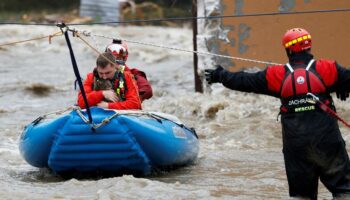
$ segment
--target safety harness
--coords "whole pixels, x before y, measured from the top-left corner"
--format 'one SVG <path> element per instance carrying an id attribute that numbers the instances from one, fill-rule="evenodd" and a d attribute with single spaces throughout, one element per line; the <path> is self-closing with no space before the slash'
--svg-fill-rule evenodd
<path id="1" fill-rule="evenodd" d="M 127 88 L 124 71 L 125 70 L 125 66 L 120 66 L 118 70 L 115 74 L 112 80 L 109 80 L 101 79 L 98 75 L 97 69 L 95 67 L 93 74 L 94 72 L 94 76 L 93 89 L 96 90 L 104 90 L 113 89 L 116 93 L 119 98 L 123 101 L 127 100 L 126 99 L 125 96 L 127 89 Z"/>
<path id="2" fill-rule="evenodd" d="M 288 63 L 285 65 L 286 73 L 284 78 L 282 84 L 280 92 L 281 100 L 282 106 L 281 104 L 280 112 L 281 114 L 286 113 L 296 113 L 316 110 L 319 107 L 312 103 L 314 98 L 306 94 L 311 93 L 318 97 L 321 102 L 335 110 L 332 98 L 326 91 L 326 87 L 322 79 L 315 69 L 315 62 L 312 58 L 309 62 L 305 68 L 305 64 L 295 64 L 293 67 Z"/>

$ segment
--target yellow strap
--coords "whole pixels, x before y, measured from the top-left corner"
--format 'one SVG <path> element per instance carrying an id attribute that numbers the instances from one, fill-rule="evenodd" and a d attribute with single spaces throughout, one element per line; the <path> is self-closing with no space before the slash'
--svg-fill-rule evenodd
<path id="1" fill-rule="evenodd" d="M 119 81 L 119 88 L 124 88 L 124 81 L 120 80 Z"/>
<path id="2" fill-rule="evenodd" d="M 120 65 L 119 67 L 119 71 L 122 73 L 124 73 L 125 67 L 125 65 Z"/>

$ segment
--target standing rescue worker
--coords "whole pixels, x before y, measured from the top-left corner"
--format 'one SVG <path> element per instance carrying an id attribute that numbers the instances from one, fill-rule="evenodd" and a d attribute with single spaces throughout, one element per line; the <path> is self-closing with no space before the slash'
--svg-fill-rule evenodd
<path id="1" fill-rule="evenodd" d="M 97 59 L 96 63 L 97 67 L 92 71 L 94 72 L 88 74 L 84 82 L 84 90 L 85 90 L 89 106 L 97 106 L 103 108 L 122 110 L 135 109 L 141 109 L 141 104 L 138 93 L 136 85 L 130 72 L 124 70 L 124 67 L 118 64 L 114 63 L 115 59 L 113 53 L 107 52 L 100 55 Z M 78 104 L 81 108 L 85 108 L 85 106 L 82 94 L 79 91 L 78 98 Z"/>
<path id="2" fill-rule="evenodd" d="M 209 84 L 218 82 L 231 89 L 246 92 L 251 92 L 268 95 L 280 98 L 282 104 L 280 109 L 283 139 L 283 151 L 286 171 L 289 187 L 289 196 L 294 197 L 301 197 L 313 199 L 317 199 L 319 179 L 331 193 L 334 197 L 350 195 L 350 164 L 344 141 L 339 130 L 337 119 L 324 111 L 318 106 L 320 101 L 335 111 L 334 105 L 330 93 L 336 92 L 339 99 L 344 100 L 349 96 L 350 86 L 350 70 L 344 68 L 332 60 L 315 60 L 311 52 L 312 43 L 310 34 L 302 28 L 293 28 L 285 33 L 282 40 L 282 44 L 286 51 L 289 61 L 286 65 L 268 66 L 265 70 L 254 73 L 237 72 L 233 73 L 225 70 L 220 66 L 215 69 L 205 69 L 206 80 Z M 311 93 L 320 99 L 319 103 L 313 98 Z"/>
<path id="3" fill-rule="evenodd" d="M 110 52 L 115 56 L 116 60 L 116 62 L 120 64 L 125 66 L 125 71 L 129 71 L 130 72 L 134 75 L 138 88 L 139 94 L 141 101 L 151 98 L 153 95 L 151 86 L 147 79 L 146 74 L 142 71 L 139 70 L 135 68 L 130 69 L 126 64 L 126 63 L 128 56 L 128 49 L 127 45 L 124 41 L 118 40 L 113 40 L 113 43 L 107 46 L 106 51 L 106 52 Z"/>

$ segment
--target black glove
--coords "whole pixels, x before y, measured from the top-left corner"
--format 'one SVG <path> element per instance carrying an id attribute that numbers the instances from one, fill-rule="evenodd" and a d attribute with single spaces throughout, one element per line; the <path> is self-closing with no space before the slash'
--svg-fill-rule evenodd
<path id="1" fill-rule="evenodd" d="M 347 91 L 336 91 L 336 94 L 337 98 L 343 101 L 345 101 L 349 96 L 349 92 Z"/>
<path id="2" fill-rule="evenodd" d="M 209 84 L 216 83 L 221 81 L 221 72 L 225 69 L 222 66 L 218 65 L 216 65 L 216 69 L 205 69 L 205 76 L 206 80 L 208 83 Z"/>

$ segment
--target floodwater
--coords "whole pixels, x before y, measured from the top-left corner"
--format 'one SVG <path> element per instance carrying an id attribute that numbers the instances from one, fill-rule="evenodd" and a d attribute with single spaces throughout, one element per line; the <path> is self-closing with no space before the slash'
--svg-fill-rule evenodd
<path id="1" fill-rule="evenodd" d="M 154 97 L 142 103 L 145 111 L 157 111 L 172 114 L 178 117 L 187 125 L 195 128 L 200 138 L 200 151 L 198 159 L 195 164 L 169 172 L 138 178 L 131 176 L 116 177 L 96 180 L 64 180 L 44 169 L 38 169 L 27 164 L 19 154 L 18 139 L 23 127 L 41 115 L 67 108 L 75 103 L 77 92 L 74 88 L 74 76 L 68 50 L 63 36 L 53 38 L 50 45 L 47 39 L 0 47 L 0 186 L 0 199 L 99 199 L 103 200 L 130 199 L 288 199 L 288 188 L 283 161 L 280 122 L 276 121 L 279 105 L 278 99 L 228 90 L 218 84 L 211 87 L 205 87 L 205 94 L 194 93 L 192 54 L 129 42 L 130 57 L 127 63 L 131 67 L 136 67 L 146 72 L 154 90 Z M 89 27 L 75 27 L 81 30 L 88 30 L 95 34 L 119 37 L 131 40 L 190 50 L 192 46 L 192 34 L 189 28 L 131 27 L 87 26 Z M 60 31 L 55 27 L 25 26 L 0 26 L 1 36 L 0 43 L 11 42 L 44 36 Z M 93 68 L 97 54 L 79 39 L 70 37 L 82 78 Z M 102 52 L 110 40 L 100 37 L 90 38 L 86 40 Z M 339 114 L 346 119 L 350 119 L 348 103 L 336 101 Z M 329 192 L 320 184 L 319 199 L 331 199 Z M 341 129 L 346 142 L 350 139 L 349 129 L 341 125 Z"/>

